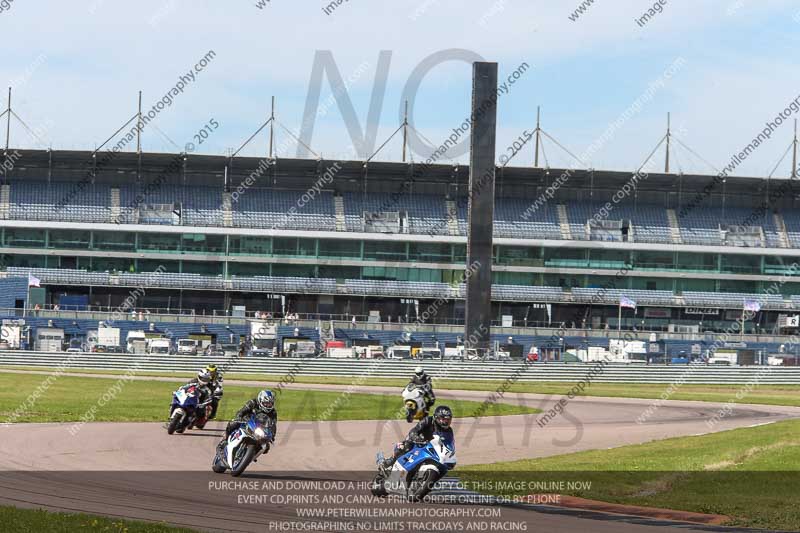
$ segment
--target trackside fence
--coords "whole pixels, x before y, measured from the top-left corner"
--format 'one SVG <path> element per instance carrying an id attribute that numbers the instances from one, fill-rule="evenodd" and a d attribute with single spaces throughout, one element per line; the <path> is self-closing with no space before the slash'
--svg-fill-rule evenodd
<path id="1" fill-rule="evenodd" d="M 0 355 L 0 368 L 14 366 L 53 368 L 62 366 L 72 369 L 124 371 L 135 366 L 138 372 L 192 372 L 212 362 L 226 369 L 228 373 L 308 376 L 355 377 L 366 375 L 375 378 L 409 378 L 415 366 L 422 365 L 433 377 L 457 380 L 494 380 L 501 381 L 513 376 L 515 380 L 526 382 L 578 382 L 592 370 L 592 363 L 538 363 L 527 365 L 521 362 L 431 361 L 380 360 L 378 372 L 373 369 L 373 360 L 310 358 L 306 359 L 251 357 L 233 359 L 229 357 L 124 355 L 120 354 L 74 354 L 19 351 L 3 351 Z M 762 366 L 705 366 L 622 364 L 607 364 L 603 372 L 595 373 L 593 382 L 622 383 L 659 383 L 744 384 L 756 379 L 762 384 L 800 384 L 800 367 L 771 367 L 767 374 Z"/>

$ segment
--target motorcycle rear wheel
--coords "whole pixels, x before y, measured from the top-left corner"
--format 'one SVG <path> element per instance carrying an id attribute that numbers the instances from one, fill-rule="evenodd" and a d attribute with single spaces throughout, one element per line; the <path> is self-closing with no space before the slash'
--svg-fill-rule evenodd
<path id="1" fill-rule="evenodd" d="M 231 474 L 233 477 L 237 477 L 242 474 L 247 467 L 250 463 L 255 455 L 256 451 L 256 445 L 247 445 L 246 451 L 244 452 L 244 456 L 236 463 L 236 455 L 234 458 L 234 465 L 231 466 Z M 237 449 L 237 456 L 239 454 Z"/>

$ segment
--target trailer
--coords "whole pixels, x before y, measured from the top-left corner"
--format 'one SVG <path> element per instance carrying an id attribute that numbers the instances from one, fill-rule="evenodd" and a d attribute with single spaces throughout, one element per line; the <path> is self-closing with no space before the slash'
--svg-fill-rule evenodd
<path id="1" fill-rule="evenodd" d="M 63 351 L 65 337 L 64 330 L 60 328 L 44 327 L 36 328 L 34 343 L 34 350 L 42 352 L 59 352 Z"/>

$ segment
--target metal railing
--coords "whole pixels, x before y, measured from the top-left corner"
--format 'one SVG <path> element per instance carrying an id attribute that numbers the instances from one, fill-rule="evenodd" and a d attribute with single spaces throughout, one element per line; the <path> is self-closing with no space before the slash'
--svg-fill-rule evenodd
<path id="1" fill-rule="evenodd" d="M 672 383 L 676 382 L 702 384 L 744 384 L 756 381 L 760 384 L 800 384 L 800 367 L 652 365 L 630 364 L 607 364 L 599 374 L 591 363 L 545 363 L 449 361 L 426 360 L 421 362 L 433 379 L 502 381 L 509 379 L 524 382 L 560 382 L 575 383 L 585 378 L 589 372 L 593 372 L 592 382 L 619 383 Z M 87 370 L 116 370 L 121 372 L 133 369 L 137 372 L 195 372 L 199 367 L 213 362 L 230 373 L 245 374 L 269 374 L 279 379 L 283 375 L 350 377 L 369 376 L 377 378 L 409 379 L 419 361 L 380 360 L 376 371 L 373 360 L 313 358 L 302 359 L 255 357 L 158 356 L 109 354 L 74 354 L 6 351 L 0 353 L 0 370 L 4 366 L 40 367 L 46 369 L 58 367 Z"/>

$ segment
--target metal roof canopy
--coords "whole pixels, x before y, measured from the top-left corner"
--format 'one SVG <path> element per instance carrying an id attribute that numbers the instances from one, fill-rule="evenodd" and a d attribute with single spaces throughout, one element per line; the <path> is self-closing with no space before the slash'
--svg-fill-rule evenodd
<path id="1" fill-rule="evenodd" d="M 424 163 L 408 163 L 371 161 L 366 169 L 364 161 L 338 161 L 341 168 L 324 188 L 341 192 L 395 192 L 405 184 L 408 192 L 461 195 L 466 193 L 470 166 L 459 164 L 432 164 L 420 173 Z M 4 179 L 63 182 L 93 182 L 113 185 L 136 184 L 140 155 L 132 152 L 99 152 L 94 159 L 91 151 L 11 150 L 19 155 Z M 496 182 L 497 197 L 536 197 L 566 171 L 570 178 L 559 188 L 558 197 L 578 197 L 584 200 L 595 193 L 604 201 L 632 178 L 634 172 L 584 169 L 565 169 L 498 166 Z M 173 169 L 160 180 L 167 184 L 225 186 L 227 166 L 228 188 L 234 189 L 264 162 L 266 158 L 212 155 L 155 153 L 141 153 L 141 183 L 146 184 L 163 175 L 171 164 Z M 270 164 L 267 170 L 257 176 L 253 186 L 305 190 L 311 187 L 336 160 L 286 159 L 267 159 Z M 644 193 L 679 193 L 689 199 L 691 195 L 703 192 L 715 179 L 714 175 L 650 173 L 647 179 L 640 179 L 636 186 L 637 195 Z M 751 203 L 786 182 L 789 178 L 727 177 L 709 192 L 717 198 L 724 192 L 726 197 L 743 196 Z"/>

